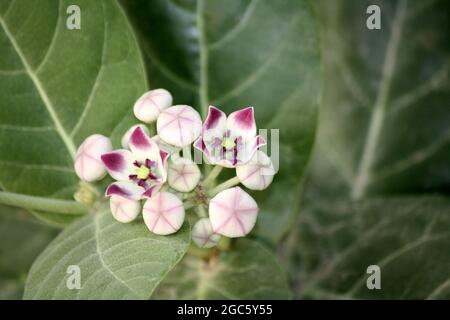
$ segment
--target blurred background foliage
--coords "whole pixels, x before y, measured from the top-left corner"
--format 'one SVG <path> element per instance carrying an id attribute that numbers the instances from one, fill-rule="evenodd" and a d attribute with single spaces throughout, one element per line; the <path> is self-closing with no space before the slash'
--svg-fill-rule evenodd
<path id="1" fill-rule="evenodd" d="M 450 203 L 448 197 L 450 182 L 450 91 L 449 70 L 450 64 L 449 1 L 376 1 L 340 0 L 336 1 L 315 1 L 315 7 L 320 20 L 324 74 L 324 90 L 314 156 L 310 165 L 302 205 L 296 226 L 286 241 L 280 247 L 280 255 L 290 270 L 292 284 L 297 298 L 354 298 L 401 299 L 450 298 Z M 381 8 L 381 30 L 370 30 L 365 27 L 367 17 L 366 8 L 373 3 Z M 368 265 L 379 265 L 381 269 L 381 290 L 368 290 L 366 285 Z"/>
<path id="2" fill-rule="evenodd" d="M 249 103 L 261 106 L 257 115 L 260 127 L 281 128 L 281 171 L 273 189 L 259 195 L 258 201 L 262 203 L 262 214 L 255 237 L 278 251 L 278 255 L 287 271 L 294 298 L 331 298 L 335 299 L 384 298 L 450 298 L 450 164 L 450 83 L 449 79 L 450 57 L 450 2 L 445 0 L 323 0 L 311 1 L 318 23 L 309 16 L 310 6 L 304 1 L 270 1 L 270 5 L 255 8 L 257 1 L 205 1 L 203 20 L 208 22 L 202 41 L 210 47 L 208 76 L 210 80 L 205 99 L 200 68 L 205 52 L 198 45 L 198 14 L 195 1 L 123 0 L 119 3 L 126 11 L 138 38 L 145 62 L 150 85 L 168 88 L 174 95 L 175 101 L 199 106 L 199 111 L 204 113 L 207 102 L 216 103 L 227 111 Z M 21 298 L 26 275 L 33 261 L 58 232 L 32 218 L 21 209 L 0 206 L 0 299 Z M 249 6 L 252 11 L 260 10 L 250 25 L 250 31 L 233 40 L 233 36 L 219 40 L 243 20 Z M 376 264 L 381 267 L 381 290 L 368 290 L 366 286 L 367 266 Z M 381 30 L 366 29 L 367 7 L 373 3 L 381 8 Z M 130 112 L 118 125 L 112 121 L 105 130 L 112 129 L 115 142 L 134 120 Z M 143 88 L 143 73 L 138 70 L 134 76 L 128 74 L 129 98 Z M 317 30 L 320 30 L 322 93 L 318 131 L 316 136 L 317 97 L 320 86 Z M 116 25 L 129 38 L 129 29 L 116 12 L 112 10 L 106 16 L 121 23 Z M 166 286 L 159 288 L 159 297 L 170 297 L 173 277 L 168 277 Z M 192 286 L 187 283 L 179 288 L 178 296 L 190 298 Z M 247 75 L 272 60 L 255 79 L 246 79 Z M 234 266 L 236 259 L 226 254 L 222 264 Z M 240 246 L 247 251 L 260 245 L 243 242 Z M 258 253 L 262 265 L 269 254 L 265 249 Z M 279 280 L 279 297 L 285 297 L 286 289 Z M 188 257 L 180 265 L 197 266 Z M 316 135 L 313 157 L 309 160 L 309 151 Z M 98 105 L 105 108 L 108 101 L 100 96 Z M 204 292 L 206 297 L 217 297 L 217 292 Z M 258 47 L 247 48 L 246 43 L 258 43 Z M 45 214 L 45 218 L 59 222 L 58 218 Z M 309 161 L 306 181 L 301 181 Z M 110 45 L 120 52 L 121 47 L 114 42 Z M 181 269 L 175 269 L 182 279 L 185 275 Z M 283 104 L 283 113 L 274 107 Z M 96 127 L 92 121 L 86 130 Z M 139 60 L 135 53 L 130 60 Z M 300 104 L 302 113 L 295 113 Z M 217 283 L 226 286 L 219 277 Z"/>

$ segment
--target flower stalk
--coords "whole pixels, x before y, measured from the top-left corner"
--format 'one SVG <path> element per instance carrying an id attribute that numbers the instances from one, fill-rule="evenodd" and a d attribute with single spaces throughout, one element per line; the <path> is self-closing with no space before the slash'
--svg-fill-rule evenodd
<path id="1" fill-rule="evenodd" d="M 23 207 L 30 210 L 40 210 L 44 211 L 57 213 L 61 214 L 76 215 L 83 215 L 88 213 L 88 208 L 80 203 L 73 201 L 69 200 L 51 199 L 43 197 L 19 194 L 8 192 L 0 191 L 0 203 L 13 206 L 19 207 Z"/>
<path id="2" fill-rule="evenodd" d="M 222 166 L 215 166 L 209 173 L 203 182 L 203 185 L 206 187 L 210 186 L 215 180 L 221 172 L 222 172 L 223 168 Z"/>
<path id="3" fill-rule="evenodd" d="M 224 182 L 218 185 L 214 188 L 209 191 L 208 193 L 210 196 L 214 196 L 220 192 L 227 189 L 232 187 L 238 185 L 240 182 L 239 178 L 236 176 L 232 178 L 231 178 Z"/>

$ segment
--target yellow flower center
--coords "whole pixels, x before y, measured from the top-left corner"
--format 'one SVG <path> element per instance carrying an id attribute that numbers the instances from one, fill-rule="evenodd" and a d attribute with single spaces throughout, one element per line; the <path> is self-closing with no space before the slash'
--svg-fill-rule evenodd
<path id="1" fill-rule="evenodd" d="M 150 173 L 150 169 L 144 165 L 141 165 L 136 171 L 137 177 L 140 181 L 141 179 L 145 180 L 147 179 Z"/>
<path id="2" fill-rule="evenodd" d="M 236 145 L 233 139 L 225 137 L 222 142 L 222 146 L 226 149 L 230 149 L 234 147 Z"/>

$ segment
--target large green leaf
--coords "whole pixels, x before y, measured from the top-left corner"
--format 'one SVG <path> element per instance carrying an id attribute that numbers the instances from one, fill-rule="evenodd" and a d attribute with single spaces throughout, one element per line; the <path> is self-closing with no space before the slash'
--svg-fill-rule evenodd
<path id="1" fill-rule="evenodd" d="M 154 86 L 167 88 L 172 92 L 176 103 L 188 103 L 199 109 L 204 117 L 209 104 L 216 105 L 229 113 L 244 106 L 251 105 L 255 106 L 258 128 L 280 129 L 280 170 L 269 190 L 253 193 L 261 209 L 257 227 L 257 236 L 273 241 L 278 240 L 284 233 L 298 211 L 300 184 L 310 153 L 314 138 L 320 82 L 319 50 L 315 20 L 308 2 L 304 0 L 271 1 L 251 0 L 228 1 L 224 0 L 203 1 L 163 0 L 151 1 L 135 0 L 122 2 L 138 32 L 147 65 L 148 74 Z"/>
<path id="2" fill-rule="evenodd" d="M 450 186 L 450 154 L 448 150 L 450 144 L 449 113 L 450 89 L 449 73 L 450 65 L 450 38 L 448 18 L 449 2 L 444 0 L 409 1 L 405 0 L 393 1 L 344 0 L 340 1 L 318 1 L 318 7 L 323 23 L 323 41 L 325 68 L 325 78 L 323 107 L 318 141 L 323 158 L 327 156 L 347 182 L 348 193 L 357 199 L 366 195 L 429 191 L 441 190 Z M 369 4 L 378 4 L 381 10 L 381 30 L 370 30 L 365 27 L 368 16 L 365 12 Z"/>
<path id="3" fill-rule="evenodd" d="M 88 215 L 65 229 L 46 249 L 33 264 L 25 288 L 24 299 L 144 299 L 149 298 L 153 291 L 163 278 L 179 261 L 187 251 L 190 241 L 190 229 L 187 223 L 175 235 L 167 236 L 158 236 L 149 232 L 145 225 L 141 220 L 128 224 L 123 224 L 115 221 L 110 212 L 109 205 L 105 204 L 97 213 Z M 77 265 L 80 269 L 81 289 L 68 289 L 66 283 L 69 276 L 67 270 L 70 265 Z"/>
<path id="4" fill-rule="evenodd" d="M 58 1 L 52 0 L 35 1 L 31 0 L 3 0 L 0 5 L 0 136 L 0 186 L 5 190 L 18 193 L 51 197 L 72 197 L 78 181 L 73 169 L 73 158 L 76 148 L 89 134 L 96 133 L 110 135 L 130 112 L 134 100 L 147 88 L 142 60 L 132 31 L 121 8 L 115 1 L 63 0 Z M 81 9 L 81 30 L 69 30 L 66 26 L 68 5 L 78 5 Z M 73 219 L 46 214 L 45 219 L 63 224 Z"/>
<path id="5" fill-rule="evenodd" d="M 400 299 L 450 299 L 450 256 L 448 251 L 450 247 L 450 199 L 439 197 L 415 197 L 384 198 L 354 202 L 324 202 L 308 199 L 308 209 L 304 211 L 300 217 L 297 231 L 289 239 L 293 253 L 289 254 L 296 296 L 303 298 L 340 298 L 349 299 L 353 298 Z M 381 272 L 381 290 L 369 290 L 366 285 L 366 281 L 369 276 L 366 272 L 369 265 L 379 265 Z"/>
<path id="6" fill-rule="evenodd" d="M 163 281 L 153 295 L 153 299 L 282 299 L 288 299 L 290 294 L 285 275 L 272 253 L 256 242 L 249 240 L 241 239 L 228 252 L 223 252 L 207 261 L 202 260 L 192 255 L 186 256 L 182 261 Z"/>
<path id="7" fill-rule="evenodd" d="M 22 299 L 26 276 L 35 258 L 42 252 L 45 247 L 56 235 L 56 230 L 38 222 L 23 210 L 4 206 L 0 206 L 0 300 L 7 299 Z"/>

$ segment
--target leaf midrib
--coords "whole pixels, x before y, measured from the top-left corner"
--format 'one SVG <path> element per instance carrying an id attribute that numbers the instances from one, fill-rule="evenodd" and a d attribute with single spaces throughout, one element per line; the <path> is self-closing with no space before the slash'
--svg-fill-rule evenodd
<path id="1" fill-rule="evenodd" d="M 380 83 L 378 92 L 369 124 L 368 130 L 364 144 L 362 155 L 359 162 L 356 176 L 352 190 L 352 198 L 356 200 L 361 198 L 364 195 L 370 179 L 370 173 L 375 159 L 376 149 L 378 145 L 379 136 L 380 136 L 385 118 L 387 100 L 390 92 L 391 84 L 394 71 L 394 67 L 398 53 L 399 46 L 401 39 L 402 28 L 406 15 L 407 0 L 401 0 L 397 5 L 390 36 L 387 47 L 382 72 L 382 77 Z"/>
<path id="2" fill-rule="evenodd" d="M 31 67 L 25 55 L 16 41 L 14 37 L 3 18 L 0 15 L 0 23 L 6 35 L 17 54 L 21 61 L 24 67 L 26 72 L 32 81 L 50 116 L 55 126 L 55 129 L 61 138 L 73 160 L 75 156 L 76 150 L 75 144 L 63 126 L 54 107 L 43 86 L 40 80 L 37 75 Z"/>

